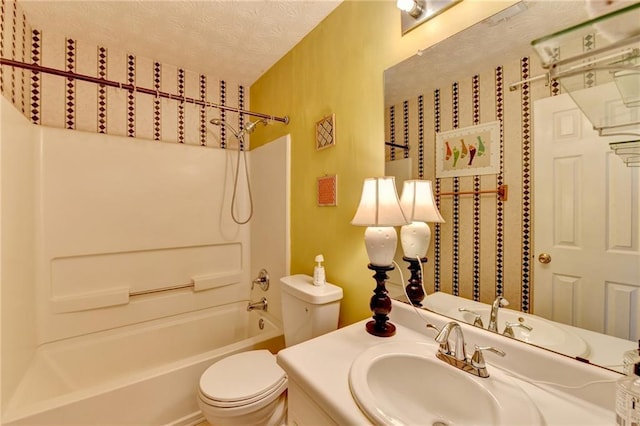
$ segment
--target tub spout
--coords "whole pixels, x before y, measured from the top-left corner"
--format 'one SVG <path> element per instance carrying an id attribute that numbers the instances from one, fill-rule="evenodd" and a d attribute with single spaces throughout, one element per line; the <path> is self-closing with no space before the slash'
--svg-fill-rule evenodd
<path id="1" fill-rule="evenodd" d="M 249 302 L 247 306 L 247 311 L 258 310 L 268 311 L 268 302 L 265 296 L 258 302 L 253 303 Z"/>

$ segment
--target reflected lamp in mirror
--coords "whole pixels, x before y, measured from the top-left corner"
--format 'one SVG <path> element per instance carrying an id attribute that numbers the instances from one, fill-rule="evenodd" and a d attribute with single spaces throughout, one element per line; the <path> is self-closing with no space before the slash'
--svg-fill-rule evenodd
<path id="1" fill-rule="evenodd" d="M 388 295 L 385 284 L 388 277 L 386 273 L 394 269 L 393 260 L 397 245 L 397 234 L 394 226 L 404 225 L 408 223 L 402 211 L 396 190 L 394 177 L 379 177 L 365 179 L 359 205 L 351 224 L 359 226 L 366 226 L 365 235 L 365 245 L 370 263 L 367 267 L 375 272 L 374 278 L 377 284 L 370 302 L 370 307 L 374 314 L 373 319 L 366 324 L 367 331 L 371 334 L 382 337 L 387 337 L 395 334 L 395 326 L 388 322 L 388 315 L 391 310 L 391 300 Z"/>
<path id="2" fill-rule="evenodd" d="M 410 223 L 401 227 L 401 243 L 404 255 L 402 259 L 408 262 L 411 275 L 406 290 L 409 299 L 413 305 L 420 306 L 425 295 L 422 283 L 421 264 L 427 261 L 426 255 L 431 239 L 431 229 L 426 222 L 445 223 L 437 207 L 432 188 L 432 182 L 427 180 L 409 180 L 404 182 L 401 200 L 401 206 L 405 216 Z"/>
<path id="3" fill-rule="evenodd" d="M 401 20 L 402 34 L 405 34 L 419 25 L 463 0 L 397 0 L 396 5 L 401 12 Z"/>

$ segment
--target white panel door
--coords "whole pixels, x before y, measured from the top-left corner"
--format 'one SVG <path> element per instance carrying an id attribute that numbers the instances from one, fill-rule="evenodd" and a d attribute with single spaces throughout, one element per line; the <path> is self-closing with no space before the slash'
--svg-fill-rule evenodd
<path id="1" fill-rule="evenodd" d="M 534 308 L 536 314 L 560 322 L 633 340 L 640 338 L 640 215 L 639 168 L 628 168 L 609 148 L 608 143 L 617 139 L 599 137 L 568 94 L 537 100 L 534 106 L 534 245 L 535 249 L 534 270 Z M 545 253 L 551 261 L 545 264 L 538 258 Z"/>

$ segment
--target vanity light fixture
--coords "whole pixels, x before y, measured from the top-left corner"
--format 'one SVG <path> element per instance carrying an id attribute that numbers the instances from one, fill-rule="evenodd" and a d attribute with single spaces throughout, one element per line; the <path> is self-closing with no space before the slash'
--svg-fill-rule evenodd
<path id="1" fill-rule="evenodd" d="M 403 35 L 424 22 L 463 0 L 397 0 L 396 5 L 401 12 L 401 19 L 402 33 Z"/>
<path id="2" fill-rule="evenodd" d="M 405 216 L 410 223 L 401 227 L 401 243 L 404 255 L 402 259 L 409 263 L 409 268 L 411 276 L 406 287 L 407 294 L 413 306 L 422 306 L 421 302 L 425 296 L 422 283 L 421 264 L 427 262 L 426 254 L 430 244 L 431 236 L 431 229 L 426 222 L 445 223 L 437 207 L 432 188 L 432 182 L 428 180 L 408 180 L 404 182 L 401 200 L 401 206 Z"/>
<path id="3" fill-rule="evenodd" d="M 375 271 L 374 278 L 377 284 L 370 302 L 370 308 L 374 314 L 373 320 L 366 323 L 366 330 L 371 334 L 382 337 L 388 337 L 395 334 L 395 325 L 389 322 L 388 317 L 392 304 L 385 286 L 385 281 L 389 278 L 386 273 L 394 269 L 393 260 L 397 245 L 397 234 L 394 227 L 409 224 L 401 208 L 396 189 L 394 177 L 365 178 L 359 205 L 351 224 L 359 226 L 366 226 L 365 237 L 365 244 L 369 260 L 368 268 Z"/>
<path id="4" fill-rule="evenodd" d="M 397 0 L 396 6 L 402 11 L 406 12 L 414 18 L 418 18 L 422 14 L 424 10 L 425 2 L 424 0 Z"/>

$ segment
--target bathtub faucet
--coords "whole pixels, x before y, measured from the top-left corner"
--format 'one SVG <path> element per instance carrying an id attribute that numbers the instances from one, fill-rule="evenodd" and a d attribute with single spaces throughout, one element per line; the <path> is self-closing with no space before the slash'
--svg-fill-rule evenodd
<path id="1" fill-rule="evenodd" d="M 259 273 L 258 277 L 252 281 L 251 288 L 253 290 L 255 285 L 257 284 L 263 291 L 267 291 L 269 288 L 270 281 L 268 271 L 267 273 L 266 269 L 262 269 Z"/>
<path id="2" fill-rule="evenodd" d="M 268 311 L 268 302 L 266 298 L 267 297 L 264 297 L 258 302 L 253 303 L 249 302 L 247 307 L 247 311 L 258 310 Z"/>

